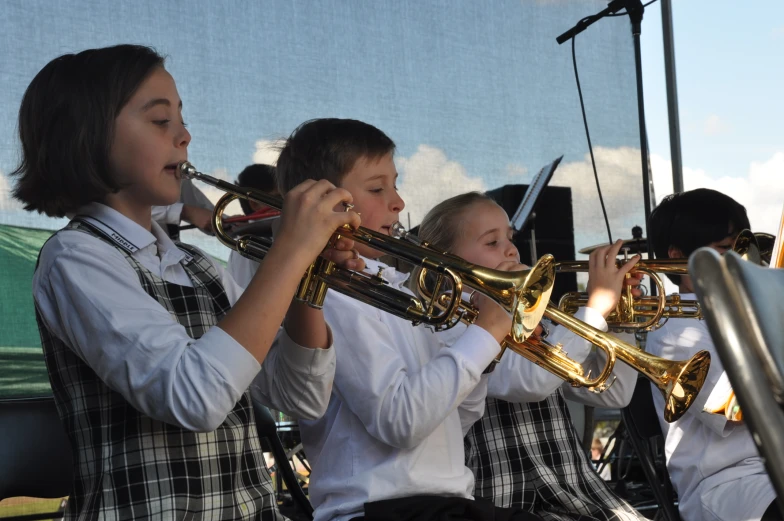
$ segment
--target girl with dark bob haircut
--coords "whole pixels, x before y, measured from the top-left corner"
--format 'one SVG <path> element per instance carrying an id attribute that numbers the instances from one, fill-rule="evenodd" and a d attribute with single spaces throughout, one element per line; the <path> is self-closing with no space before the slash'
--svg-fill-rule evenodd
<path id="1" fill-rule="evenodd" d="M 101 200 L 108 194 L 117 192 L 122 187 L 111 174 L 109 155 L 114 136 L 115 121 L 121 109 L 153 69 L 163 67 L 165 59 L 150 48 L 131 45 L 120 45 L 110 48 L 86 50 L 77 54 L 66 54 L 51 61 L 37 74 L 24 94 L 19 114 L 19 130 L 23 155 L 22 164 L 10 175 L 18 177 L 14 195 L 23 202 L 26 210 L 34 210 L 52 217 L 63 217 L 87 203 Z"/>
<path id="2" fill-rule="evenodd" d="M 151 216 L 152 206 L 169 206 L 178 200 L 181 186 L 178 164 L 186 159 L 191 137 L 182 119 L 182 104 L 173 78 L 163 67 L 164 59 L 149 47 L 121 45 L 61 56 L 48 63 L 35 77 L 24 95 L 18 119 L 23 159 L 16 171 L 15 195 L 30 210 L 72 219 L 42 247 L 33 281 L 36 316 L 56 405 L 72 446 L 74 476 L 65 519 L 271 519 L 280 519 L 256 428 L 251 397 L 296 417 L 316 419 L 327 409 L 334 376 L 335 356 L 322 312 L 292 301 L 303 274 L 320 253 L 348 269 L 363 269 L 350 241 L 343 239 L 322 253 L 334 231 L 344 225 L 359 226 L 356 212 L 335 212 L 334 207 L 352 202 L 350 194 L 326 181 L 301 183 L 287 194 L 278 238 L 245 293 L 219 264 L 195 247 L 173 242 Z"/>

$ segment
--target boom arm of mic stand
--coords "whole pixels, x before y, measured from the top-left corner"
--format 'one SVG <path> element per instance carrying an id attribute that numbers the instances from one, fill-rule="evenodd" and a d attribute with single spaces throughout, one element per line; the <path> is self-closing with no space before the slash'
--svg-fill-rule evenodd
<path id="1" fill-rule="evenodd" d="M 557 44 L 562 44 L 575 36 L 600 19 L 610 14 L 614 14 L 627 6 L 627 0 L 612 0 L 608 5 L 608 7 L 596 14 L 580 20 L 576 25 L 556 38 Z"/>

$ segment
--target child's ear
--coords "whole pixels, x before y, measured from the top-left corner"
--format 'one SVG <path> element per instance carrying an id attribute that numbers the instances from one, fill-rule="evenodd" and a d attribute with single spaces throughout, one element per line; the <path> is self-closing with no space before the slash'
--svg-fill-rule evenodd
<path id="1" fill-rule="evenodd" d="M 685 258 L 685 256 L 682 251 L 678 248 L 674 246 L 670 246 L 668 250 L 668 254 L 669 258 L 675 258 L 673 259 L 681 258 Z"/>

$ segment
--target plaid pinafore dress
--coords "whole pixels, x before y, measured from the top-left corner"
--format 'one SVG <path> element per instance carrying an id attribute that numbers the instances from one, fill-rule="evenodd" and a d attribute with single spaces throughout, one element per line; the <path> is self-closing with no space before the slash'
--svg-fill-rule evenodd
<path id="1" fill-rule="evenodd" d="M 541 402 L 514 403 L 494 398 L 487 398 L 485 415 L 470 428 L 465 440 L 466 450 L 466 464 L 475 474 L 475 496 L 491 500 L 499 507 L 520 507 L 541 517 L 547 521 L 636 521 L 646 519 L 615 494 L 596 472 L 582 448 L 574 429 L 566 402 L 560 388 Z"/>
<path id="2" fill-rule="evenodd" d="M 39 315 L 38 322 L 46 363 L 58 411 L 71 443 L 74 467 L 73 488 L 65 515 L 65 519 L 94 520 L 285 520 L 278 512 L 259 441 L 249 391 L 245 392 L 223 422 L 215 431 L 204 433 L 194 432 L 150 418 L 134 408 L 118 393 L 112 390 L 63 342 L 48 332 Z M 149 295 L 170 312 L 172 319 L 182 324 L 193 339 L 198 339 L 228 312 L 230 304 L 215 268 L 197 249 L 178 243 L 178 247 L 188 255 L 183 264 L 194 286 L 186 287 L 162 280 L 140 264 L 118 240 L 105 234 L 85 220 L 76 217 L 66 228 L 93 235 L 118 248 L 138 274 L 139 282 Z"/>

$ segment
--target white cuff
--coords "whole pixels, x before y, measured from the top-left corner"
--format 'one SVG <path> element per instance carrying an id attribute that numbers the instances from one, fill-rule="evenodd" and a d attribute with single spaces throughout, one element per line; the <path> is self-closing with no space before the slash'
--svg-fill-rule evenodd
<path id="1" fill-rule="evenodd" d="M 209 329 L 196 343 L 202 355 L 214 368 L 218 369 L 227 383 L 231 385 L 238 394 L 246 391 L 262 367 L 253 355 L 249 352 L 231 336 L 219 327 L 215 326 Z"/>
<path id="2" fill-rule="evenodd" d="M 332 349 L 333 343 L 333 338 L 331 330 L 327 325 L 328 335 L 328 347 L 325 349 L 304 347 L 293 341 L 286 331 L 285 327 L 282 326 L 278 341 L 280 345 L 280 354 L 285 361 L 285 363 L 295 371 L 305 374 L 316 376 L 320 376 L 330 372 L 336 361 L 335 349 Z"/>
<path id="3" fill-rule="evenodd" d="M 473 364 L 480 375 L 484 370 L 500 352 L 500 345 L 490 333 L 481 327 L 476 325 L 470 325 L 465 332 L 450 349 L 459 353 L 461 357 L 471 364 Z"/>
<path id="4" fill-rule="evenodd" d="M 574 316 L 578 319 L 604 332 L 608 331 L 608 325 L 601 313 L 594 309 L 586 306 L 578 309 Z"/>

